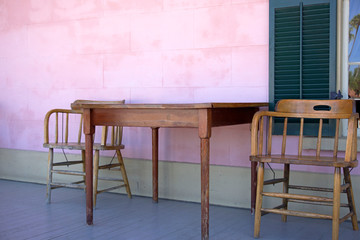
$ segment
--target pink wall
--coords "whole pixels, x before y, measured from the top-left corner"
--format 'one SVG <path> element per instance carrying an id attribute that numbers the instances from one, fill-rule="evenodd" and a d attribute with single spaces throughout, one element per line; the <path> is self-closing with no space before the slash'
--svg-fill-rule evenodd
<path id="1" fill-rule="evenodd" d="M 46 151 L 42 148 L 43 136 L 43 119 L 46 112 L 52 108 L 69 107 L 71 102 L 77 99 L 88 99 L 107 100 L 126 99 L 126 103 L 180 103 L 216 101 L 223 102 L 239 101 L 250 102 L 263 102 L 268 100 L 268 0 L 62 0 L 0 0 L 0 75 L 2 91 L 0 97 L 0 148 L 8 148 Z M 248 156 L 250 152 L 249 125 L 244 125 L 214 129 L 211 144 L 211 163 L 223 165 L 249 166 Z M 166 160 L 189 162 L 199 162 L 199 140 L 195 129 L 160 129 L 160 158 Z M 126 128 L 124 139 L 125 148 L 124 157 L 151 158 L 151 129 Z"/>

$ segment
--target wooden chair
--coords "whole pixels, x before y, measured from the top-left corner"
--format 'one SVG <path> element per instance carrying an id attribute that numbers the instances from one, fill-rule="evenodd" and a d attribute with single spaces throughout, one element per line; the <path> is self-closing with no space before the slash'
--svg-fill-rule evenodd
<path id="1" fill-rule="evenodd" d="M 255 114 L 252 122 L 251 137 L 251 152 L 250 161 L 258 163 L 254 233 L 254 237 L 259 237 L 261 214 L 274 213 L 281 214 L 284 222 L 287 220 L 286 215 L 327 219 L 332 219 L 332 239 L 338 239 L 339 233 L 339 224 L 349 218 L 351 218 L 353 229 L 358 231 L 358 225 L 349 169 L 357 166 L 357 121 L 358 115 L 355 111 L 355 104 L 353 100 L 280 100 L 277 104 L 274 112 L 266 111 L 261 111 Z M 333 188 L 325 188 L 317 186 L 308 186 L 290 185 L 289 181 L 291 164 L 300 165 L 323 166 L 334 168 L 334 183 Z M 319 125 L 316 150 L 312 156 L 304 155 L 302 150 L 304 130 L 306 119 L 317 119 Z M 320 156 L 320 152 L 322 137 L 322 130 L 324 121 L 336 121 L 333 153 L 329 156 Z M 287 154 L 285 150 L 287 141 L 287 131 L 289 119 L 299 119 L 299 141 L 297 154 L 291 155 Z M 287 208 L 289 202 L 299 203 L 316 204 L 332 207 L 332 215 L 291 210 Z M 272 154 L 272 130 L 275 118 L 284 120 L 284 124 L 281 147 L 278 152 L 282 154 Z M 284 174 L 283 178 L 273 179 L 264 181 L 264 163 L 275 163 L 284 164 Z M 346 148 L 344 157 L 340 157 L 338 153 L 339 137 L 339 129 L 340 119 L 347 119 L 347 127 Z M 273 197 L 282 199 L 282 204 L 274 208 L 262 208 L 262 201 L 263 197 Z M 309 195 L 290 193 L 289 189 L 298 189 L 294 191 L 313 191 L 320 196 L 319 192 L 333 192 L 333 197 L 328 197 Z M 275 184 L 278 183 L 283 183 L 283 192 L 264 192 L 263 187 L 269 184 Z M 340 207 L 344 207 L 349 209 L 349 213 L 340 219 Z M 348 203 L 345 204 L 340 202 L 340 193 L 346 193 Z M 268 130 L 267 140 L 263 137 L 265 130 L 265 117 L 268 121 Z M 344 177 L 344 183 L 341 185 L 341 168 L 343 169 Z M 263 149 L 266 145 L 265 153 L 263 153 Z"/>
<path id="2" fill-rule="evenodd" d="M 82 140 L 83 131 L 82 129 L 83 121 L 82 110 L 71 109 L 53 109 L 46 114 L 44 124 L 44 147 L 49 148 L 48 165 L 47 192 L 47 200 L 49 204 L 51 200 L 51 190 L 56 188 L 63 187 L 78 188 L 85 189 L 85 144 Z M 128 197 L 131 198 L 131 192 L 121 152 L 124 147 L 122 143 L 122 127 L 118 126 L 104 126 L 102 129 L 101 139 L 100 143 L 94 143 L 93 148 L 94 152 L 94 180 L 93 191 L 94 207 L 96 203 L 97 194 L 107 191 L 125 187 Z M 117 158 L 117 163 L 108 163 L 103 165 L 99 165 L 100 157 L 100 151 L 110 150 L 114 151 Z M 99 170 L 121 170 L 122 179 L 103 176 L 99 176 Z M 54 181 L 54 174 L 79 176 L 82 178 L 77 181 Z M 119 183 L 114 186 L 98 190 L 98 180 L 102 180 Z M 81 151 L 81 160 L 71 160 L 67 154 L 73 150 Z M 61 149 L 63 157 L 65 161 L 54 161 L 54 149 Z M 123 104 L 125 101 L 115 101 L 111 102 L 95 101 L 100 104 L 109 103 Z M 74 167 L 70 169 L 71 165 L 82 165 L 81 169 Z M 108 138 L 109 129 L 110 133 Z"/>

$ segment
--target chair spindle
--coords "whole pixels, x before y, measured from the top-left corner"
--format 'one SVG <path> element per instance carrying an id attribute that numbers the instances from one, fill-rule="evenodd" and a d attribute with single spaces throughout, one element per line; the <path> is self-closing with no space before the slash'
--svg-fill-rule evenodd
<path id="1" fill-rule="evenodd" d="M 267 154 L 269 155 L 271 154 L 272 144 L 272 130 L 273 118 L 271 117 L 269 117 L 268 137 L 267 148 Z"/>
<path id="2" fill-rule="evenodd" d="M 121 144 L 122 142 L 123 127 L 118 127 L 118 134 L 117 132 L 118 140 L 118 144 Z"/>
<path id="3" fill-rule="evenodd" d="M 56 116 L 55 131 L 55 143 L 58 143 L 58 127 L 59 129 L 58 122 L 58 112 L 56 112 Z"/>
<path id="4" fill-rule="evenodd" d="M 299 156 L 302 156 L 302 152 L 303 140 L 303 134 L 304 122 L 304 118 L 301 118 L 300 123 L 300 129 L 299 138 L 298 153 Z"/>
<path id="5" fill-rule="evenodd" d="M 285 155 L 286 147 L 286 143 L 287 131 L 287 127 L 288 119 L 287 116 L 284 120 L 283 136 L 282 143 L 282 149 L 281 154 L 284 155 Z"/>
<path id="6" fill-rule="evenodd" d="M 108 134 L 108 128 L 107 126 L 103 126 L 102 132 L 101 145 L 106 145 L 107 138 Z"/>
<path id="7" fill-rule="evenodd" d="M 120 144 L 119 137 L 119 128 L 117 125 L 115 128 L 115 142 L 116 144 Z"/>
<path id="8" fill-rule="evenodd" d="M 259 129 L 259 147 L 258 151 L 260 155 L 261 154 L 263 153 L 263 138 L 264 122 L 264 117 L 261 117 Z"/>
<path id="9" fill-rule="evenodd" d="M 115 143 L 115 129 L 113 125 L 111 128 L 111 145 L 114 145 Z"/>
<path id="10" fill-rule="evenodd" d="M 334 140 L 334 147 L 333 156 L 336 157 L 337 157 L 338 149 L 339 132 L 340 119 L 336 119 L 336 126 Z"/>
<path id="11" fill-rule="evenodd" d="M 65 143 L 68 143 L 68 137 L 69 133 L 68 135 L 69 129 L 69 113 L 66 113 L 66 118 L 65 133 Z"/>
<path id="12" fill-rule="evenodd" d="M 79 125 L 80 123 L 78 135 L 78 139 L 77 143 L 79 144 L 81 142 L 82 130 L 83 116 L 81 113 L 80 121 Z"/>
<path id="13" fill-rule="evenodd" d="M 320 119 L 319 122 L 319 127 L 318 134 L 317 143 L 316 156 L 318 157 L 320 156 L 321 146 L 322 130 L 323 123 L 323 119 Z"/>

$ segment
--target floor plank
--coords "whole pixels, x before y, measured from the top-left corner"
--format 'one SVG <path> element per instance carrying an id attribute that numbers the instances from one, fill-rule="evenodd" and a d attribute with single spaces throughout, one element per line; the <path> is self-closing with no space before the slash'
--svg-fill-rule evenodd
<path id="1" fill-rule="evenodd" d="M 83 190 L 61 188 L 53 191 L 51 204 L 46 204 L 45 198 L 46 190 L 45 185 L 0 180 L 0 239 L 22 239 L 37 240 L 60 239 L 86 239 L 175 240 L 184 240 L 200 239 L 200 204 L 160 199 L 158 204 L 152 202 L 151 198 L 135 196 L 130 200 L 126 195 L 106 193 L 98 195 L 98 206 L 94 211 L 94 226 L 88 226 L 85 222 L 85 194 Z M 262 218 L 261 233 L 261 239 L 312 239 L 331 239 L 331 221 L 323 220 L 288 217 L 288 223 L 282 223 L 279 215 L 269 214 Z M 253 239 L 253 217 L 247 209 L 225 207 L 210 205 L 210 239 L 228 240 L 237 239 Z M 350 221 L 340 225 L 340 239 L 360 239 L 360 233 L 353 231 Z"/>

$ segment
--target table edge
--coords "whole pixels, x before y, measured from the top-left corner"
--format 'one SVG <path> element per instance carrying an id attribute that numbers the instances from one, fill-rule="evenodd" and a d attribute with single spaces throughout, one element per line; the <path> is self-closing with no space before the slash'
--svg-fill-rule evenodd
<path id="1" fill-rule="evenodd" d="M 257 107 L 267 107 L 269 104 L 266 102 L 225 102 L 203 103 L 196 103 L 188 104 L 190 103 L 178 104 L 115 104 L 111 103 L 107 104 L 85 103 L 79 103 L 76 101 L 71 104 L 71 109 L 85 109 L 85 108 L 89 109 L 106 108 L 111 109 L 115 108 L 128 109 L 155 109 L 153 108 L 160 109 L 202 109 L 225 108 L 236 108 Z"/>

